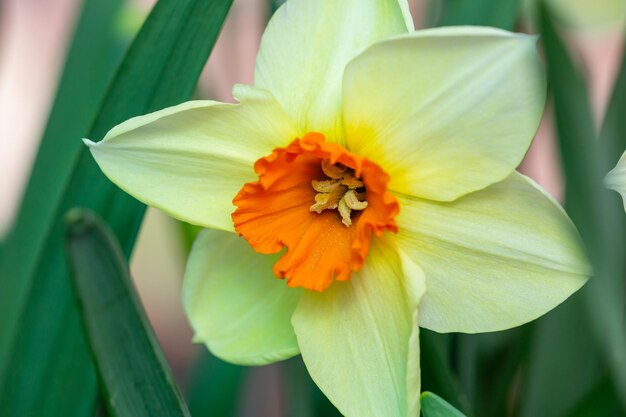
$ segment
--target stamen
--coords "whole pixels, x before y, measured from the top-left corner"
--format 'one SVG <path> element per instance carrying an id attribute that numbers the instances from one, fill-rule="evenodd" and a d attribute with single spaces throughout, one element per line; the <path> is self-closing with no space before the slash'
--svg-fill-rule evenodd
<path id="1" fill-rule="evenodd" d="M 331 192 L 325 193 L 320 193 L 316 194 L 315 199 L 315 203 L 310 207 L 310 211 L 314 211 L 320 213 L 326 209 L 336 209 L 338 206 L 338 204 L 343 197 L 347 190 L 344 186 L 339 186 L 341 187 Z"/>
<path id="2" fill-rule="evenodd" d="M 312 180 L 311 184 L 315 191 L 317 191 L 320 193 L 328 193 L 337 190 L 342 184 L 342 182 L 335 179 L 331 180 L 327 180 L 323 181 Z"/>
<path id="3" fill-rule="evenodd" d="M 350 175 L 348 175 L 344 176 L 340 181 L 340 183 L 346 186 L 351 189 L 353 189 L 360 188 L 364 186 L 363 182 Z"/>
<path id="4" fill-rule="evenodd" d="M 321 166 L 323 173 L 331 179 L 322 181 L 314 180 L 311 183 L 314 190 L 318 192 L 315 197 L 315 203 L 310 206 L 310 211 L 321 213 L 327 209 L 337 209 L 342 219 L 342 223 L 347 227 L 352 226 L 352 221 L 351 216 L 352 210 L 362 211 L 368 206 L 364 192 L 358 193 L 354 190 L 364 188 L 363 182 L 355 177 L 352 170 L 340 164 L 333 165 L 327 160 L 322 160 Z"/>
<path id="5" fill-rule="evenodd" d="M 321 166 L 324 174 L 330 178 L 335 179 L 342 179 L 348 169 L 345 166 L 339 165 L 332 165 L 329 160 L 322 160 Z"/>
<path id="6" fill-rule="evenodd" d="M 367 206 L 368 205 L 367 201 L 360 201 L 358 200 L 356 192 L 353 190 L 349 190 L 344 194 L 343 199 L 346 203 L 349 208 L 355 210 L 364 210 Z"/>
<path id="7" fill-rule="evenodd" d="M 339 203 L 338 206 L 338 211 L 340 214 L 342 218 L 342 222 L 346 227 L 350 227 L 352 225 L 351 214 L 351 209 L 348 207 L 346 202 L 344 198 L 342 198 Z"/>

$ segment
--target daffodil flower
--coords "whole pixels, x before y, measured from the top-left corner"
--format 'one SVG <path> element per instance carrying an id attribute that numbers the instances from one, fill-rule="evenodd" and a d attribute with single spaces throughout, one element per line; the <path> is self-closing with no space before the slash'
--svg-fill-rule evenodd
<path id="1" fill-rule="evenodd" d="M 187 267 L 184 288 L 185 305 L 197 342 L 204 342 L 215 355 L 237 364 L 262 365 L 301 354 L 314 381 L 345 416 L 418 416 L 420 387 L 418 325 L 439 332 L 488 332 L 520 325 L 549 311 L 584 284 L 589 271 L 576 230 L 561 208 L 530 180 L 514 171 L 528 149 L 542 114 L 545 95 L 544 75 L 535 51 L 535 38 L 489 28 L 443 28 L 414 32 L 406 0 L 290 0 L 274 14 L 263 36 L 257 60 L 254 86 L 235 85 L 233 94 L 240 104 L 193 101 L 129 120 L 112 129 L 100 143 L 87 142 L 104 173 L 125 191 L 179 219 L 208 228 L 195 242 Z"/>

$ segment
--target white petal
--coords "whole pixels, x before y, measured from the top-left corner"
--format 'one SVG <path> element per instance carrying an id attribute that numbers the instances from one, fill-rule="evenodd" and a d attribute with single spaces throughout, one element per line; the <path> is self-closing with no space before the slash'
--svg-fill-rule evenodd
<path id="1" fill-rule="evenodd" d="M 252 167 L 256 160 L 269 154 L 276 146 L 284 146 L 297 136 L 288 117 L 272 96 L 264 91 L 239 86 L 236 90 L 241 101 L 239 105 L 226 104 L 204 101 L 193 101 L 129 120 L 115 127 L 98 143 L 87 141 L 93 155 L 103 172 L 122 189 L 148 205 L 156 207 L 179 219 L 195 224 L 229 231 L 233 230 L 230 214 L 234 211 L 232 200 L 245 183 L 257 179 Z"/>
<path id="2" fill-rule="evenodd" d="M 289 0 L 273 15 L 263 36 L 257 58 L 255 74 L 255 85 L 265 88 L 272 92 L 297 124 L 300 132 L 317 131 L 325 134 L 328 140 L 342 143 L 343 137 L 341 122 L 341 80 L 347 62 L 372 44 L 389 36 L 406 32 L 409 20 L 407 0 Z"/>
<path id="3" fill-rule="evenodd" d="M 195 242 L 188 262 L 183 289 L 185 309 L 195 333 L 194 341 L 205 343 L 214 354 L 224 360 L 241 365 L 262 365 L 291 357 L 299 353 L 290 318 L 300 298 L 301 290 L 287 287 L 285 282 L 274 277 L 272 273 L 272 266 L 279 256 L 259 255 L 240 237 L 233 234 L 214 230 L 206 230 L 201 233 Z"/>
<path id="4" fill-rule="evenodd" d="M 616 165 L 613 170 L 608 173 L 604 180 L 605 186 L 608 188 L 618 192 L 622 197 L 624 204 L 625 211 L 626 209 L 626 151 L 621 157 Z"/>
<path id="5" fill-rule="evenodd" d="M 520 174 L 514 173 L 504 181 L 449 203 L 438 203 L 398 196 L 401 206 L 398 224 L 400 229 L 397 245 L 425 271 L 427 291 L 420 305 L 420 326 L 440 332 L 465 332 L 470 333 L 502 330 L 523 324 L 544 314 L 562 302 L 585 283 L 590 271 L 577 231 L 562 209 L 531 181 Z"/>
<path id="6" fill-rule="evenodd" d="M 420 388 L 417 306 L 424 291 L 424 278 L 420 268 L 379 238 L 374 242 L 364 268 L 347 282 L 335 282 L 323 293 L 305 292 L 292 320 L 304 361 L 314 381 L 341 413 L 348 417 L 393 417 L 418 416 Z"/>
<path id="7" fill-rule="evenodd" d="M 451 27 L 420 31 L 376 44 L 352 61 L 347 67 L 344 79 L 344 109 L 347 145 L 350 150 L 378 162 L 391 176 L 390 190 L 433 200 L 450 201 L 467 193 L 483 188 L 508 176 L 522 160 L 534 136 L 543 112 L 545 97 L 544 73 L 536 53 L 535 38 L 490 28 Z"/>

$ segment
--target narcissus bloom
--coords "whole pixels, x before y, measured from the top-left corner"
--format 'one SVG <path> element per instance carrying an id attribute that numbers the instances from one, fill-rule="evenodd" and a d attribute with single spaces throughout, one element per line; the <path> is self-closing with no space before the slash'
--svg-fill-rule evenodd
<path id="1" fill-rule="evenodd" d="M 254 86 L 237 85 L 232 92 L 239 104 L 193 101 L 130 120 L 112 129 L 100 143 L 88 143 L 97 162 L 111 180 L 140 200 L 185 221 L 206 227 L 195 243 L 187 267 L 184 292 L 186 308 L 198 342 L 204 342 L 214 354 L 233 363 L 259 365 L 301 354 L 313 379 L 341 412 L 348 416 L 418 416 L 420 391 L 418 325 L 440 332 L 480 332 L 500 330 L 519 325 L 546 313 L 583 285 L 589 272 L 576 230 L 559 206 L 530 180 L 515 171 L 532 140 L 542 114 L 545 93 L 544 76 L 535 51 L 535 38 L 488 28 L 444 28 L 414 32 L 405 0 L 289 0 L 272 18 L 263 37 L 257 59 Z"/>

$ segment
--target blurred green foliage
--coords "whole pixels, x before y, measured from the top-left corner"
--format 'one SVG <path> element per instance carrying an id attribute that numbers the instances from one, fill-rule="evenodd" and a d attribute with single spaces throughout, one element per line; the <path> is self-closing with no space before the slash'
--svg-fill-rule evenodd
<path id="1" fill-rule="evenodd" d="M 464 415 L 440 397 L 430 392 L 425 392 L 421 395 L 420 402 L 421 400 L 422 413 L 424 417 L 464 417 Z"/>
<path id="2" fill-rule="evenodd" d="M 91 370 L 80 365 L 88 359 L 81 340 L 66 332 L 76 324 L 69 318 L 52 314 L 66 299 L 58 300 L 55 294 L 57 284 L 48 280 L 33 282 L 39 261 L 50 259 L 49 255 L 43 253 L 43 245 L 55 219 L 56 206 L 73 171 L 75 162 L 81 148 L 80 137 L 85 134 L 98 108 L 114 70 L 121 58 L 125 42 L 117 36 L 114 27 L 123 6 L 123 0 L 99 1 L 91 0 L 85 2 L 69 49 L 57 92 L 26 191 L 14 226 L 3 245 L 5 249 L 0 256 L 0 377 L 0 416 L 88 416 L 93 406 L 96 382 Z M 30 298 L 39 300 L 40 309 L 25 310 Z M 75 397 L 63 395 L 67 390 L 85 394 Z M 29 336 L 38 331 L 45 340 L 37 341 L 37 335 Z"/>
<path id="3" fill-rule="evenodd" d="M 624 209 L 618 194 L 605 188 L 603 179 L 616 160 L 605 148 L 614 149 L 622 145 L 624 133 L 620 134 L 614 130 L 600 141 L 592 117 L 586 83 L 570 57 L 554 25 L 549 9 L 543 5 L 540 20 L 550 83 L 554 102 L 555 119 L 566 183 L 566 210 L 578 228 L 585 243 L 595 275 L 571 302 L 580 302 L 583 313 L 577 329 L 578 337 L 572 334 L 569 339 L 554 340 L 562 349 L 578 349 L 578 361 L 569 364 L 574 368 L 585 369 L 584 364 L 599 359 L 597 374 L 608 372 L 612 377 L 616 396 L 626 411 L 626 328 L 624 324 L 625 265 L 626 231 Z M 626 110 L 613 108 L 620 105 L 623 100 L 612 100 L 607 114 Z M 579 350 L 583 338 L 592 338 L 593 344 L 585 350 Z M 566 326 L 573 319 L 570 315 L 559 324 Z M 563 363 L 562 352 L 552 360 Z M 569 384 L 583 380 L 579 374 Z M 587 383 L 596 381 L 598 376 Z M 579 342 L 574 344 L 566 340 Z"/>
<path id="4" fill-rule="evenodd" d="M 190 97 L 201 71 L 212 49 L 232 0 L 160 0 L 155 6 L 121 63 L 96 113 L 85 115 L 85 119 L 72 119 L 81 103 L 73 101 L 72 91 L 60 90 L 58 95 L 70 98 L 59 101 L 69 108 L 59 112 L 68 129 L 57 129 L 46 137 L 41 151 L 47 154 L 68 153 L 74 156 L 65 161 L 64 176 L 54 177 L 46 166 L 55 156 L 39 156 L 34 171 L 42 174 L 30 181 L 28 194 L 34 197 L 25 200 L 21 210 L 22 219 L 7 241 L 1 264 L 2 303 L 0 353 L 0 416 L 77 416 L 92 415 L 95 403 L 96 382 L 72 298 L 63 247 L 63 215 L 75 206 L 89 207 L 104 217 L 122 244 L 126 254 L 130 254 L 145 207 L 112 185 L 103 175 L 80 140 L 83 135 L 98 140 L 113 126 L 131 117 L 185 101 Z M 83 14 L 84 18 L 97 15 L 99 9 L 110 7 L 109 2 L 92 1 L 86 4 L 95 15 Z M 95 30 L 94 36 L 101 36 L 96 25 L 89 21 L 78 25 L 87 33 L 77 33 L 88 37 L 91 30 Z M 78 74 L 89 69 L 81 67 L 84 62 L 77 56 L 71 64 L 80 66 L 71 70 Z M 39 199 L 49 187 L 56 187 L 57 191 L 43 200 Z M 59 126 L 64 123 L 52 122 L 48 126 Z M 74 88 L 69 81 L 66 88 Z M 75 121 L 79 125 L 68 128 Z"/>
<path id="5" fill-rule="evenodd" d="M 464 0 L 430 0 L 430 9 L 429 13 L 430 19 L 435 26 L 470 25 L 483 26 L 490 26 L 508 30 L 512 30 L 516 22 L 517 17 L 521 0 L 474 0 L 470 1 Z"/>
<path id="6" fill-rule="evenodd" d="M 173 377 L 142 307 L 129 274 L 129 269 L 121 249 L 108 227 L 93 213 L 84 209 L 74 209 L 67 214 L 66 239 L 67 253 L 73 280 L 73 285 L 82 323 L 98 376 L 101 395 L 111 416 L 122 417 L 190 417 L 189 412 L 177 388 Z"/>

